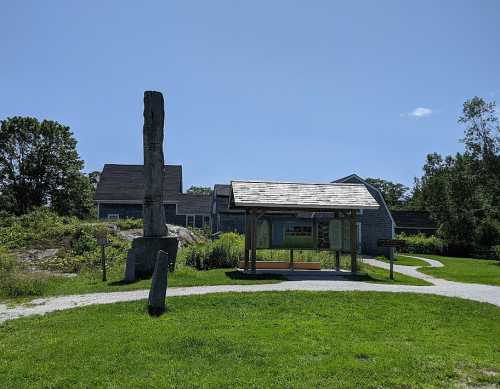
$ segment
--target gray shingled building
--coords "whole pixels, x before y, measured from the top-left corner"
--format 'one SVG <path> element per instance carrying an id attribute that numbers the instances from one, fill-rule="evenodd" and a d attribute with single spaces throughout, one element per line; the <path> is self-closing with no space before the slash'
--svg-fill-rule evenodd
<path id="1" fill-rule="evenodd" d="M 241 233 L 245 233 L 245 212 L 241 210 L 230 207 L 231 194 L 231 185 L 216 184 L 212 195 L 203 195 L 183 193 L 182 182 L 182 167 L 178 165 L 166 165 L 164 182 L 166 219 L 169 224 L 202 228 L 206 227 L 211 228 L 212 233 L 233 231 Z M 142 165 L 127 165 L 105 164 L 96 192 L 95 199 L 97 205 L 99 218 L 103 219 L 126 218 L 141 218 L 144 190 L 143 169 Z M 380 206 L 376 209 L 359 209 L 358 214 L 358 239 L 360 252 L 371 255 L 388 254 L 389 249 L 378 247 L 377 243 L 379 239 L 393 238 L 396 226 L 392 216 L 380 192 L 357 175 L 353 174 L 332 182 L 339 183 L 348 183 L 363 184 Z"/>
<path id="2" fill-rule="evenodd" d="M 361 210 L 358 215 L 358 240 L 360 243 L 362 253 L 373 255 L 389 255 L 390 248 L 378 247 L 377 241 L 380 239 L 390 239 L 394 238 L 395 230 L 395 223 L 390 211 L 384 200 L 382 195 L 378 189 L 368 183 L 356 174 L 351 175 L 332 181 L 338 183 L 359 183 L 365 185 L 370 193 L 380 205 L 378 209 Z"/>
<path id="3" fill-rule="evenodd" d="M 391 213 L 395 222 L 395 230 L 396 234 L 416 235 L 421 233 L 427 235 L 434 235 L 437 231 L 438 227 L 435 221 L 433 221 L 428 212 L 424 211 L 400 210 L 393 210 Z"/>
<path id="4" fill-rule="evenodd" d="M 142 208 L 144 193 L 143 165 L 129 165 L 105 164 L 96 191 L 95 198 L 99 219 L 111 219 L 142 218 Z M 183 193 L 182 182 L 182 167 L 178 165 L 166 165 L 164 172 L 165 211 L 167 223 L 171 224 L 201 228 L 211 225 L 211 211 L 212 195 L 207 195 Z"/>
<path id="5" fill-rule="evenodd" d="M 234 232 L 244 233 L 245 229 L 245 213 L 240 210 L 236 210 L 229 208 L 229 204 L 231 191 L 231 186 L 224 184 L 217 184 L 214 186 L 212 207 L 211 211 L 212 215 L 212 232 Z"/>

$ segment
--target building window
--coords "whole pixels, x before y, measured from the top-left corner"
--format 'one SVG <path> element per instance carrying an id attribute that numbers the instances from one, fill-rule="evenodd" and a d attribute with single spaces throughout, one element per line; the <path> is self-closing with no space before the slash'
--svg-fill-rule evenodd
<path id="1" fill-rule="evenodd" d="M 107 219 L 112 220 L 116 220 L 120 218 L 119 214 L 117 213 L 111 213 L 107 215 Z"/>
<path id="2" fill-rule="evenodd" d="M 195 215 L 186 215 L 186 226 L 194 228 L 195 226 Z"/>
<path id="3" fill-rule="evenodd" d="M 208 216 L 204 216 L 203 219 L 203 225 L 204 227 L 209 226 L 210 226 L 210 217 Z"/>

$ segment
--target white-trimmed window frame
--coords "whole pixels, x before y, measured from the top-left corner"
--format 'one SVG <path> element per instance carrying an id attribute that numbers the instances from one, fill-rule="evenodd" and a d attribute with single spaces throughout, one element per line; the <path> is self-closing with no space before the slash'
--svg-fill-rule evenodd
<path id="1" fill-rule="evenodd" d="M 196 228 L 196 222 L 195 224 L 196 219 L 196 215 L 194 214 L 186 214 L 186 227 L 189 227 Z M 188 222 L 188 221 L 191 216 L 193 218 L 193 222 L 191 227 Z"/>

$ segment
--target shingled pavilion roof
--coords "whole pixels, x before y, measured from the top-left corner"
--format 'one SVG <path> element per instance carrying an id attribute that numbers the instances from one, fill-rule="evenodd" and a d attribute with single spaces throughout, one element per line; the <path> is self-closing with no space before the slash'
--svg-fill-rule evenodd
<path id="1" fill-rule="evenodd" d="M 363 184 L 339 183 L 298 183 L 255 181 L 231 181 L 231 205 L 236 208 L 255 208 L 288 209 L 327 210 L 336 209 L 376 209 L 380 206 Z"/>

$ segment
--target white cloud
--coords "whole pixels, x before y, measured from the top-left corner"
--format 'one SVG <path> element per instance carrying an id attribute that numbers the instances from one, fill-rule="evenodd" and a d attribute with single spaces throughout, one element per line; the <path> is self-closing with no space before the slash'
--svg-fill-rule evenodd
<path id="1" fill-rule="evenodd" d="M 399 116 L 413 117 L 418 118 L 429 116 L 433 113 L 433 110 L 431 108 L 421 107 L 417 107 L 412 111 L 408 113 L 404 113 Z"/>

